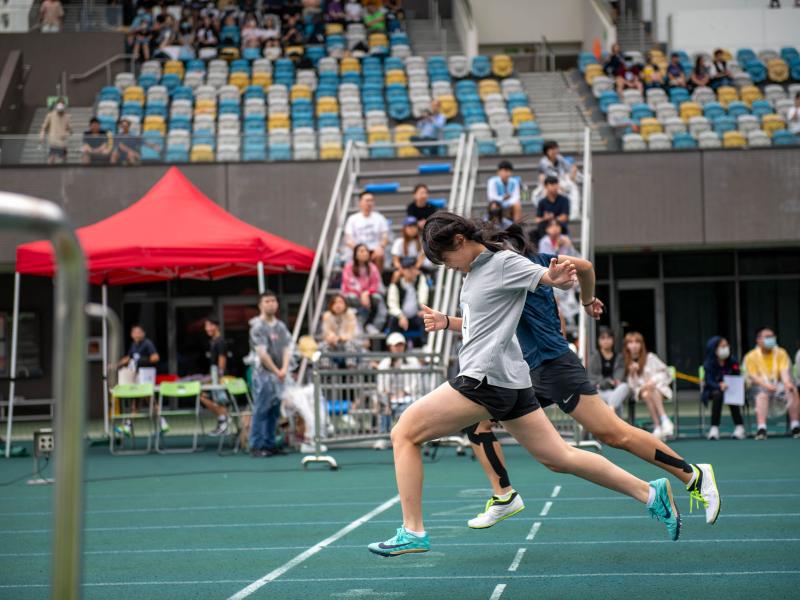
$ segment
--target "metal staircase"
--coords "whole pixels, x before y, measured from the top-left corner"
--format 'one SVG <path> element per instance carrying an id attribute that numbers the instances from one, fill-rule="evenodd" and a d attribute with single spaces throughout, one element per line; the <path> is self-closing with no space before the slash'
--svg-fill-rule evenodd
<path id="1" fill-rule="evenodd" d="M 406 26 L 414 54 L 427 57 L 438 55 L 458 55 L 464 53 L 452 21 L 435 19 L 409 19 Z"/>

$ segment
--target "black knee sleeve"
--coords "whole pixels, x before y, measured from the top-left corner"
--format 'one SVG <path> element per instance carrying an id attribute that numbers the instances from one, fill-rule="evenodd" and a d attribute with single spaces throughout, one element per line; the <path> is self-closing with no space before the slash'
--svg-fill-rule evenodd
<path id="1" fill-rule="evenodd" d="M 492 467 L 499 478 L 499 483 L 502 487 L 506 487 L 510 486 L 510 480 L 506 470 L 495 451 L 494 444 L 498 440 L 492 432 L 476 433 L 477 424 L 462 430 L 467 436 L 471 443 L 482 446 Z"/>

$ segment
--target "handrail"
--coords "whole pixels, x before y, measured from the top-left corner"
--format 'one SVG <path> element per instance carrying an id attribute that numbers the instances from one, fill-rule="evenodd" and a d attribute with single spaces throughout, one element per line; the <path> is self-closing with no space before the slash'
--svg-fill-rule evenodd
<path id="1" fill-rule="evenodd" d="M 545 35 L 542 35 L 542 42 L 543 60 L 547 60 L 547 63 L 544 70 L 549 71 L 555 71 L 555 54 L 550 48 L 549 44 Z"/>
<path id="2" fill-rule="evenodd" d="M 593 259 L 591 230 L 592 226 L 592 162 L 591 139 L 591 130 L 588 126 L 584 129 L 583 176 L 581 227 L 581 257 L 589 261 Z M 588 329 L 590 322 L 585 311 L 581 310 L 579 314 L 578 347 L 583 364 L 588 365 L 588 349 L 587 342 L 590 336 Z"/>
<path id="3" fill-rule="evenodd" d="M 17 231 L 26 230 L 45 236 L 52 242 L 57 267 L 55 271 L 55 332 L 53 346 L 53 390 L 55 409 L 55 438 L 58 449 L 55 453 L 52 551 L 51 596 L 55 599 L 77 600 L 80 596 L 82 544 L 84 445 L 84 430 L 86 414 L 86 317 L 84 310 L 87 293 L 85 259 L 75 234 L 61 208 L 50 202 L 22 195 L 0 192 L 0 228 Z M 8 420 L 12 419 L 16 370 L 16 346 L 12 346 Z M 14 293 L 17 299 L 19 277 L 17 273 Z M 16 341 L 18 324 L 15 319 L 13 336 Z M 6 457 L 9 450 L 10 434 L 6 442 Z M 18 303 L 13 310 L 18 316 Z"/>
<path id="4" fill-rule="evenodd" d="M 72 74 L 68 77 L 70 81 L 80 81 L 88 78 L 105 68 L 107 73 L 107 79 L 108 85 L 111 85 L 111 81 L 110 68 L 112 64 L 120 60 L 131 60 L 131 72 L 135 71 L 134 55 L 126 53 L 120 53 L 109 58 L 94 66 L 84 73 L 76 74 Z"/>

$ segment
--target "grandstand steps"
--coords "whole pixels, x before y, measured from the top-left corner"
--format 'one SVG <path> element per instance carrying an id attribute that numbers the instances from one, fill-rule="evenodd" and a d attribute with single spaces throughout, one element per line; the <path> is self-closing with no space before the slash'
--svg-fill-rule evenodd
<path id="1" fill-rule="evenodd" d="M 457 55 L 464 53 L 452 22 L 448 20 L 441 20 L 443 30 L 437 30 L 434 21 L 430 19 L 408 19 L 406 27 L 414 54 L 428 57 L 436 55 Z"/>
<path id="2" fill-rule="evenodd" d="M 563 71 L 555 72 L 530 72 L 517 74 L 529 96 L 531 107 L 545 139 L 557 141 L 563 153 L 576 153 L 582 151 L 584 128 L 588 122 L 592 129 L 592 150 L 606 150 L 608 144 L 599 131 L 599 125 L 591 120 L 591 113 L 580 91 Z"/>
<path id="3" fill-rule="evenodd" d="M 109 31 L 113 29 L 107 22 L 106 4 L 102 4 L 85 8 L 88 12 L 86 22 L 82 22 L 82 14 L 83 8 L 82 4 L 65 3 L 64 6 L 65 15 L 63 25 L 63 31 L 67 32 L 78 31 Z"/>
<path id="4" fill-rule="evenodd" d="M 39 143 L 39 134 L 41 127 L 48 112 L 47 108 L 36 108 L 29 130 L 29 135 L 24 144 L 20 160 L 20 164 L 41 164 L 47 160 L 47 146 Z M 89 121 L 94 112 L 94 107 L 70 107 L 68 111 L 70 116 L 73 132 L 68 143 L 67 164 L 80 164 L 82 133 L 88 129 Z"/>

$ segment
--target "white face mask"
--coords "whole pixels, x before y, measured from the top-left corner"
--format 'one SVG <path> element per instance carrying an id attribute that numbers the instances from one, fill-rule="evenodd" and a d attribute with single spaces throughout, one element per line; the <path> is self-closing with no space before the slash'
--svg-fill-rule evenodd
<path id="1" fill-rule="evenodd" d="M 730 354 L 730 346 L 721 346 L 717 348 L 716 353 L 717 357 L 722 360 L 729 358 Z"/>
<path id="2" fill-rule="evenodd" d="M 64 112 L 65 108 L 65 105 L 61 103 L 59 103 L 55 105 L 55 108 L 57 112 Z"/>

